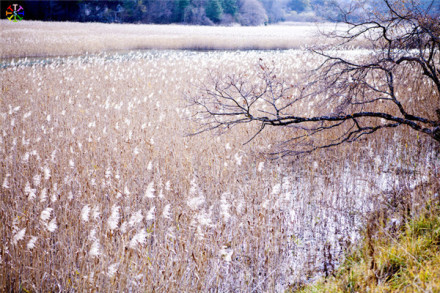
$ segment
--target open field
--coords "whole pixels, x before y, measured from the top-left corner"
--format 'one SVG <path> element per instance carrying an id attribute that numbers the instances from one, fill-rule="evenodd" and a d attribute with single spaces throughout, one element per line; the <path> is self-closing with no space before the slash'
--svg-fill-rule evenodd
<path id="1" fill-rule="evenodd" d="M 53 56 L 59 56 L 88 53 L 98 53 L 104 51 L 144 49 L 296 49 L 313 44 L 316 36 L 322 30 L 335 29 L 335 24 L 317 24 L 277 25 L 262 27 L 212 27 L 173 25 L 148 25 L 85 23 L 48 23 L 36 21 L 25 21 L 14 23 L 7 20 L 0 20 L 0 36 L 2 40 L 0 47 L 0 57 Z"/>
<path id="2" fill-rule="evenodd" d="M 320 60 L 300 50 L 280 51 L 240 51 L 220 52 L 152 51 L 92 55 L 45 59 L 36 64 L 22 60 L 2 60 L 0 110 L 0 222 L 0 291 L 80 291 L 191 292 L 200 291 L 241 292 L 282 291 L 312 280 L 340 262 L 344 248 L 359 241 L 368 213 L 403 197 L 414 212 L 424 199 L 416 195 L 434 196 L 440 170 L 437 145 L 406 128 L 378 133 L 363 141 L 297 158 L 270 160 L 266 156 L 286 134 L 286 129 L 269 129 L 248 144 L 242 145 L 256 130 L 251 126 L 236 127 L 226 134 L 206 133 L 193 137 L 184 136 L 197 128 L 184 96 L 197 93 L 197 85 L 206 80 L 208 69 L 220 74 L 241 73 L 254 75 L 260 58 L 274 63 L 280 76 L 302 83 L 304 69 L 315 67 Z M 49 52 L 50 48 L 42 46 L 40 54 L 81 54 L 84 49 L 74 42 L 59 52 Z M 23 49 L 24 55 L 38 53 L 38 45 L 33 49 Z M 304 111 L 309 111 L 310 105 L 304 105 Z M 397 211 L 389 217 L 400 217 Z M 96 51 L 110 48 L 97 47 Z M 406 91 L 409 100 L 413 95 Z"/>

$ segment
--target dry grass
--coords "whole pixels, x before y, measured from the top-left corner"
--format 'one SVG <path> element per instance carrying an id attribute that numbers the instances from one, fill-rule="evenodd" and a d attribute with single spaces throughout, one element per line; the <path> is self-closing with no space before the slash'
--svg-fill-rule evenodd
<path id="1" fill-rule="evenodd" d="M 331 264 L 335 265 L 347 244 L 357 242 L 367 213 L 381 204 L 389 191 L 405 188 L 410 190 L 439 176 L 439 163 L 430 141 L 404 128 L 396 132 L 382 132 L 366 141 L 292 160 L 270 162 L 262 153 L 271 150 L 275 141 L 283 137 L 283 130 L 266 131 L 249 145 L 242 145 L 251 134 L 252 127 L 235 128 L 227 135 L 219 136 L 209 133 L 190 138 L 183 135 L 197 126 L 187 119 L 191 113 L 182 97 L 184 91 L 193 91 L 192 84 L 205 77 L 207 69 L 221 69 L 225 72 L 246 71 L 252 74 L 258 59 L 273 60 L 283 75 L 298 79 L 300 68 L 307 68 L 317 63 L 299 51 L 271 52 L 213 52 L 199 53 L 166 51 L 53 59 L 51 64 L 10 66 L 1 70 L 0 133 L 0 238 L 0 287 L 2 291 L 153 291 L 170 292 L 219 291 L 280 291 L 313 278 L 321 271 L 323 262 L 331 254 Z M 415 206 L 420 203 L 415 197 L 411 203 Z"/>
<path id="2" fill-rule="evenodd" d="M 420 215 L 404 224 L 396 235 L 391 235 L 385 226 L 378 229 L 376 238 L 371 241 L 364 241 L 361 246 L 348 255 L 342 266 L 337 271 L 333 277 L 305 287 L 301 292 L 374 292 L 440 292 L 440 256 L 438 250 L 440 242 L 440 232 L 439 199 L 438 194 L 425 194 L 429 200 Z"/>
<path id="3" fill-rule="evenodd" d="M 279 25 L 260 27 L 212 27 L 173 25 L 146 25 L 83 23 L 53 22 L 25 21 L 14 23 L 7 20 L 0 20 L 0 35 L 2 41 L 0 45 L 0 57 L 55 56 L 89 53 L 95 53 L 106 51 L 140 49 L 262 49 L 291 49 L 313 44 L 319 30 L 334 29 L 335 24 L 324 24 L 314 25 L 297 23 L 297 25 Z"/>

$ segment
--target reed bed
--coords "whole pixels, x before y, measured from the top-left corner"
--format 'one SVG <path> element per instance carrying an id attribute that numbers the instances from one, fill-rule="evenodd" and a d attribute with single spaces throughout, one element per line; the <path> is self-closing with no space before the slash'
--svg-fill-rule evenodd
<path id="1" fill-rule="evenodd" d="M 405 128 L 373 135 L 367 140 L 297 158 L 270 160 L 266 156 L 287 133 L 282 128 L 264 132 L 249 144 L 243 145 L 255 129 L 251 126 L 236 127 L 226 134 L 205 133 L 194 137 L 185 136 L 198 127 L 190 118 L 192 113 L 183 96 L 197 92 L 197 85 L 205 81 L 209 69 L 220 73 L 247 72 L 252 75 L 260 58 L 274 62 L 282 76 L 301 81 L 303 69 L 315 66 L 319 60 L 299 50 L 282 51 L 242 51 L 220 52 L 156 51 L 60 58 L 41 63 L 6 61 L 0 73 L 1 87 L 0 110 L 0 222 L 0 291 L 82 291 L 189 292 L 202 291 L 279 292 L 313 280 L 321 275 L 326 266 L 336 267 L 341 260 L 346 247 L 359 241 L 368 213 L 386 204 L 392 196 L 405 191 L 414 210 L 424 200 L 416 196 L 422 188 L 425 195 L 434 196 L 433 182 L 439 179 L 439 158 L 435 143 Z"/>
<path id="2" fill-rule="evenodd" d="M 337 25 L 328 23 L 316 24 L 275 25 L 260 27 L 210 27 L 183 25 L 159 25 L 125 24 L 82 23 L 60 22 L 23 21 L 15 23 L 5 20 L 0 20 L 1 32 L 0 57 L 60 56 L 108 51 L 143 49 L 185 49 L 202 50 L 217 49 L 224 50 L 239 49 L 243 50 L 254 49 L 296 49 L 313 44 L 320 31 L 333 30 Z"/>

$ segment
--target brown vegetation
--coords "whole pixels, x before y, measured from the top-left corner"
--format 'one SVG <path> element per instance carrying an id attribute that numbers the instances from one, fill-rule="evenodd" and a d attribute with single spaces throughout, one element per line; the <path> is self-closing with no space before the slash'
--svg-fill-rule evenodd
<path id="1" fill-rule="evenodd" d="M 279 25 L 260 27 L 208 27 L 184 25 L 143 25 L 88 23 L 82 23 L 23 21 L 16 23 L 1 19 L 0 24 L 1 29 L 0 34 L 2 41 L 0 45 L 0 57 L 60 56 L 89 53 L 97 53 L 106 51 L 142 49 L 192 49 L 197 50 L 220 49 L 296 49 L 312 44 L 319 31 L 316 25 L 302 24 L 285 26 Z M 333 24 L 319 24 L 320 30 L 331 30 L 336 26 Z"/>

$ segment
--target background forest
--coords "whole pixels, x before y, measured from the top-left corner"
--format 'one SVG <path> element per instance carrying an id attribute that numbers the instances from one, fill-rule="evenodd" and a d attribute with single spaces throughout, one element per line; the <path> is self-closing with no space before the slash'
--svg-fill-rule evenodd
<path id="1" fill-rule="evenodd" d="M 342 13 L 350 8 L 350 1 L 344 0 L 116 0 L 94 1 L 42 1 L 28 0 L 24 1 L 2 1 L 2 11 L 15 2 L 25 8 L 25 19 L 32 20 L 95 22 L 116 23 L 154 23 L 158 24 L 179 23 L 207 25 L 224 25 L 239 24 L 249 26 L 260 25 L 285 21 L 340 21 Z M 376 9 L 381 9 L 376 0 L 365 0 Z M 5 18 L 4 12 L 1 17 Z M 425 0 L 421 2 L 430 2 Z"/>

